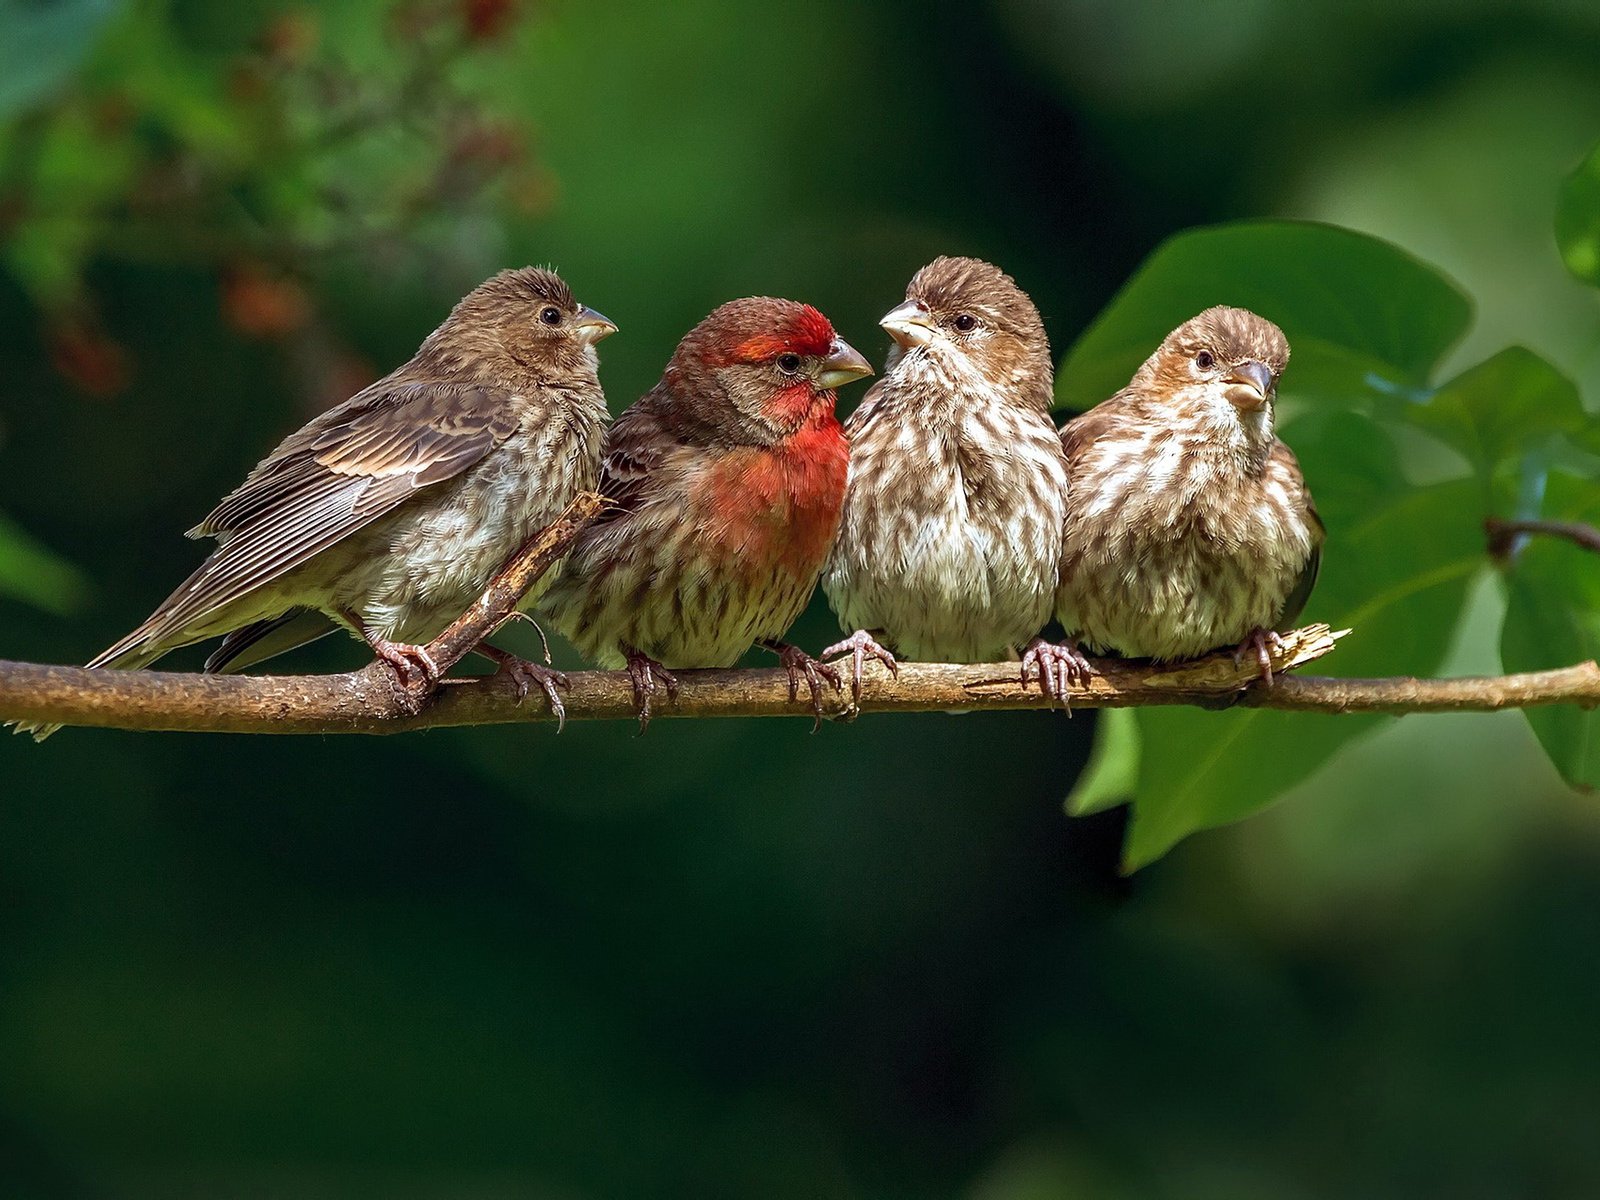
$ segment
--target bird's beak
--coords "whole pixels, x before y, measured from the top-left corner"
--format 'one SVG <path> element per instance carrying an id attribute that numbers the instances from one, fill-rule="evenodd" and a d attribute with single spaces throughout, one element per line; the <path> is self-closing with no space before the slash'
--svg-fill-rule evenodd
<path id="1" fill-rule="evenodd" d="M 924 304 L 919 301 L 908 301 L 889 311 L 879 323 L 901 347 L 907 349 L 928 344 L 933 338 L 936 328 L 933 318 Z"/>
<path id="2" fill-rule="evenodd" d="M 618 330 L 617 325 L 600 313 L 587 307 L 580 307 L 574 325 L 580 339 L 591 346 Z"/>
<path id="3" fill-rule="evenodd" d="M 836 338 L 832 344 L 828 356 L 822 360 L 816 379 L 818 386 L 824 389 L 834 389 L 856 380 L 873 374 L 872 368 L 862 355 L 842 339 Z"/>
<path id="4" fill-rule="evenodd" d="M 1260 361 L 1247 360 L 1234 366 L 1223 381 L 1226 386 L 1226 398 L 1240 411 L 1253 411 L 1262 407 L 1272 396 L 1276 380 L 1271 370 Z"/>

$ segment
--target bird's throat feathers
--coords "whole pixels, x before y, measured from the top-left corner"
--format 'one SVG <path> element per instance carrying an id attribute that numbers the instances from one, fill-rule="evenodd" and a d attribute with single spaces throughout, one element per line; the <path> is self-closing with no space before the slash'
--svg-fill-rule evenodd
<path id="1" fill-rule="evenodd" d="M 835 402 L 831 391 L 818 391 L 809 380 L 800 380 L 774 392 L 760 403 L 761 416 L 776 429 L 782 431 L 796 431 L 786 436 L 793 437 L 812 420 L 816 411 L 825 411 L 831 418 Z"/>

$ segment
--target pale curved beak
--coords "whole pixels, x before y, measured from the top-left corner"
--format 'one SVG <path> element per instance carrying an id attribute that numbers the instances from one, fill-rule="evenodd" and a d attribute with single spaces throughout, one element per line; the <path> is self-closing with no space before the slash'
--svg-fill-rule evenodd
<path id="1" fill-rule="evenodd" d="M 1226 398 L 1241 411 L 1252 411 L 1261 407 L 1271 398 L 1277 381 L 1272 372 L 1264 363 L 1254 360 L 1248 360 L 1235 365 L 1223 381 L 1227 385 Z"/>
<path id="2" fill-rule="evenodd" d="M 870 364 L 860 353 L 840 338 L 835 338 L 828 355 L 821 363 L 816 378 L 817 385 L 824 389 L 834 389 L 856 380 L 873 374 Z"/>
<path id="3" fill-rule="evenodd" d="M 591 345 L 618 331 L 618 326 L 602 314 L 586 306 L 580 308 L 573 325 L 580 339 Z"/>
<path id="4" fill-rule="evenodd" d="M 932 339 L 937 327 L 926 306 L 921 301 L 908 301 L 887 312 L 879 323 L 902 348 L 909 349 L 928 344 Z"/>

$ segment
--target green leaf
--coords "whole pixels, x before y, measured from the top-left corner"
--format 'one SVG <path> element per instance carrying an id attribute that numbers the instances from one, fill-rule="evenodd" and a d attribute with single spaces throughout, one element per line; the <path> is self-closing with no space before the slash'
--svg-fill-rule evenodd
<path id="1" fill-rule="evenodd" d="M 1439 273 L 1388 242 L 1336 227 L 1303 222 L 1251 222 L 1203 228 L 1179 234 L 1160 245 L 1071 349 L 1057 374 L 1057 403 L 1075 410 L 1085 409 L 1116 392 L 1173 328 L 1213 304 L 1247 307 L 1281 325 L 1290 341 L 1293 356 L 1283 384 L 1284 394 L 1326 398 L 1345 404 L 1426 386 L 1431 370 L 1467 328 L 1472 310 L 1467 297 Z"/>
<path id="2" fill-rule="evenodd" d="M 121 7 L 120 0 L 11 0 L 0 6 L 0 118 L 6 117 L 46 97 L 83 61 L 103 26 Z"/>
<path id="3" fill-rule="evenodd" d="M 1382 427 L 1356 414 L 1319 415 L 1320 425 L 1307 425 L 1305 439 L 1290 430 L 1287 439 L 1298 448 L 1330 531 L 1320 580 L 1305 617 L 1354 630 L 1316 670 L 1339 675 L 1426 674 L 1438 668 L 1459 619 L 1471 579 L 1485 563 L 1481 529 L 1477 520 L 1462 518 L 1481 509 L 1476 483 L 1462 479 L 1418 489 L 1406 485 Z M 1234 821 L 1262 809 L 1355 738 L 1373 729 L 1382 717 L 1283 713 L 1254 709 L 1223 712 L 1153 708 L 1136 710 L 1143 752 L 1125 858 L 1129 871 L 1150 863 L 1189 833 Z M 1355 461 L 1354 471 L 1322 470 L 1323 462 Z"/>
<path id="4" fill-rule="evenodd" d="M 1482 480 L 1492 480 L 1497 470 L 1556 435 L 1578 432 L 1588 423 L 1575 384 L 1545 360 L 1526 348 L 1514 346 L 1467 370 L 1439 388 L 1432 397 L 1410 409 L 1411 420 L 1463 454 Z"/>
<path id="5" fill-rule="evenodd" d="M 1600 657 L 1600 556 L 1560 539 L 1534 536 L 1520 552 L 1507 578 L 1507 607 L 1501 638 L 1502 665 L 1509 672 L 1535 671 L 1567 666 Z M 1600 785 L 1600 725 L 1594 712 L 1566 705 L 1525 709 L 1523 715 L 1564 780 L 1587 791 Z M 1600 485 L 1592 480 L 1559 473 L 1550 476 L 1544 509 L 1545 517 L 1593 524 L 1600 521 Z"/>
<path id="6" fill-rule="evenodd" d="M 0 593 L 25 602 L 43 610 L 66 615 L 81 606 L 88 589 L 81 575 L 73 568 L 46 550 L 4 517 L 0 517 Z"/>
<path id="7" fill-rule="evenodd" d="M 1559 191 L 1555 219 L 1555 237 L 1568 272 L 1584 282 L 1600 287 L 1600 144 L 1597 144 L 1582 163 L 1565 179 Z"/>
<path id="8" fill-rule="evenodd" d="M 1073 816 L 1084 816 L 1109 809 L 1127 802 L 1135 792 L 1140 761 L 1140 731 L 1135 711 L 1131 709 L 1105 709 L 1098 715 L 1095 739 L 1090 757 L 1065 802 L 1066 811 Z"/>

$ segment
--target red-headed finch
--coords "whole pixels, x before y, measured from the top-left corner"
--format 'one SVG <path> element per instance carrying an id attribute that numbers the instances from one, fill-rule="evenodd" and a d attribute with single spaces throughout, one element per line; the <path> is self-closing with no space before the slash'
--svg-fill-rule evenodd
<path id="1" fill-rule="evenodd" d="M 893 654 L 931 661 L 976 662 L 1023 654 L 1022 682 L 1035 670 L 1047 695 L 1065 694 L 1064 651 L 1036 637 L 1051 615 L 1067 498 L 1067 467 L 1050 413 L 1053 374 L 1048 341 L 1035 305 L 1010 277 L 992 265 L 974 259 L 941 257 L 913 277 L 903 302 L 880 322 L 894 340 L 883 379 L 872 388 L 847 423 L 852 465 L 840 533 L 821 582 L 844 629 L 857 631 L 824 654 L 851 653 L 858 699 L 863 657 L 872 654 L 894 670 Z"/>
<path id="2" fill-rule="evenodd" d="M 1061 437 L 1069 464 L 1073 500 L 1067 518 L 1056 615 L 1071 638 L 1091 648 L 1160 660 L 1191 658 L 1224 646 L 1255 654 L 1264 680 L 1271 681 L 1269 646 L 1301 613 L 1316 579 L 1324 531 L 1294 454 L 1274 433 L 1275 387 L 1289 359 L 1289 345 L 1278 326 L 1246 310 L 1214 306 L 1173 331 L 1121 392 L 1063 426 Z"/>
<path id="3" fill-rule="evenodd" d="M 467 608 L 510 555 L 582 490 L 594 487 L 607 412 L 598 376 L 595 343 L 616 329 L 608 319 L 578 303 L 564 281 L 548 270 L 528 268 L 500 272 L 463 298 L 408 363 L 286 438 L 189 536 L 215 538 L 213 553 L 141 626 L 91 661 L 90 667 L 142 668 L 178 647 L 228 634 L 206 665 L 208 670 L 235 670 L 320 636 L 338 623 L 360 636 L 407 683 L 415 672 L 432 681 L 439 674 L 422 645 Z M 483 645 L 524 690 L 537 681 L 560 713 L 559 674 Z"/>
<path id="4" fill-rule="evenodd" d="M 721 305 L 682 339 L 658 384 L 618 418 L 606 438 L 599 491 L 615 505 L 582 533 L 541 608 L 588 658 L 630 671 L 643 729 L 658 685 L 675 697 L 674 668 L 731 666 L 757 642 L 777 652 L 789 675 L 792 696 L 803 674 L 818 713 L 822 681 L 839 686 L 838 676 L 780 639 L 808 602 L 837 530 L 850 453 L 835 412 L 834 389 L 872 371 L 816 308 L 782 299 L 748 298 Z"/>

